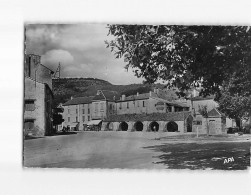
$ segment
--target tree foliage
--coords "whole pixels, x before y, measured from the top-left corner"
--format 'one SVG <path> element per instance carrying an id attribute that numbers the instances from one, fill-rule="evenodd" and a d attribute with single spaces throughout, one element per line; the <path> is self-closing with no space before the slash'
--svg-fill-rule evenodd
<path id="1" fill-rule="evenodd" d="M 220 96 L 218 99 L 219 106 L 219 110 L 226 114 L 229 118 L 235 119 L 236 121 L 248 119 L 250 117 L 251 113 L 251 96 L 249 92 L 249 91 L 251 87 L 249 83 L 243 83 L 241 82 L 244 78 L 246 82 L 248 81 L 245 78 L 245 73 L 244 75 L 243 73 L 243 77 L 238 78 L 237 79 L 235 73 L 229 80 L 229 81 L 224 82 L 221 92 Z M 249 85 L 250 87 L 249 89 L 244 89 Z"/>
<path id="2" fill-rule="evenodd" d="M 237 26 L 203 26 L 149 25 L 108 25 L 109 30 L 109 34 L 113 36 L 112 41 L 105 41 L 108 46 L 118 59 L 123 57 L 127 64 L 125 68 L 133 68 L 136 76 L 145 78 L 147 82 L 152 83 L 158 80 L 168 81 L 168 86 L 175 86 L 182 90 L 186 90 L 192 87 L 202 86 L 202 94 L 206 94 L 219 93 L 220 89 L 224 81 L 229 79 L 235 73 L 238 79 L 238 82 L 244 85 L 236 91 L 241 91 L 245 90 L 250 96 L 251 92 L 250 83 L 251 77 L 250 64 L 251 60 L 250 56 L 251 40 L 251 31 L 249 27 Z M 245 72 L 246 77 L 240 77 Z"/>

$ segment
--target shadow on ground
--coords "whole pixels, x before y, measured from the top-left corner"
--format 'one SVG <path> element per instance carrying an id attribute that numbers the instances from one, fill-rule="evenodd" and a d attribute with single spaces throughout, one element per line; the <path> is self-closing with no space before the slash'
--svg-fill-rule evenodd
<path id="1" fill-rule="evenodd" d="M 164 154 L 157 156 L 153 157 L 162 160 L 155 163 L 162 164 L 166 165 L 168 169 L 189 169 L 193 170 L 200 169 L 230 170 L 246 170 L 250 165 L 250 142 L 222 142 L 220 143 L 189 143 L 167 144 L 144 147 L 145 149 L 149 149 L 153 150 L 157 152 L 161 152 Z M 233 161 L 227 162 L 228 158 L 232 158 L 233 156 Z"/>
<path id="2" fill-rule="evenodd" d="M 50 136 L 45 136 L 47 137 L 58 136 L 63 135 L 67 135 L 78 134 L 75 132 L 57 132 L 57 133 Z M 46 138 L 44 136 L 42 137 L 38 137 L 26 135 L 24 139 L 27 140 L 35 139 Z"/>

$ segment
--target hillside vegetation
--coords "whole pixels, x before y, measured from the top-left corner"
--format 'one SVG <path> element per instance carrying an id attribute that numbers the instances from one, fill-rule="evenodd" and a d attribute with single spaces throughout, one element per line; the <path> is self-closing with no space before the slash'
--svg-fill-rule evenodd
<path id="1" fill-rule="evenodd" d="M 159 84 L 155 84 L 151 85 L 147 84 L 141 84 L 119 85 L 114 85 L 104 80 L 93 78 L 61 78 L 59 79 L 53 79 L 53 84 L 54 102 L 54 106 L 56 106 L 60 103 L 64 103 L 70 99 L 72 95 L 72 97 L 76 97 L 93 96 L 96 94 L 97 90 L 109 90 L 118 92 L 120 95 L 124 94 L 127 96 L 135 94 L 138 92 L 141 93 L 146 93 L 152 90 L 156 87 L 157 88 L 163 89 L 165 85 Z"/>

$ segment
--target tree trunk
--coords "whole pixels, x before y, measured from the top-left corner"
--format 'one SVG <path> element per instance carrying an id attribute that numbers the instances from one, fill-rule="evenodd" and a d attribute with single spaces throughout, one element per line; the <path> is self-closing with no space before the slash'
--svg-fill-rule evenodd
<path id="1" fill-rule="evenodd" d="M 239 129 L 241 126 L 241 120 L 238 118 L 235 119 L 236 123 L 236 125 Z"/>
<path id="2" fill-rule="evenodd" d="M 206 118 L 206 126 L 207 136 L 209 136 L 209 131 L 208 122 L 208 118 Z"/>

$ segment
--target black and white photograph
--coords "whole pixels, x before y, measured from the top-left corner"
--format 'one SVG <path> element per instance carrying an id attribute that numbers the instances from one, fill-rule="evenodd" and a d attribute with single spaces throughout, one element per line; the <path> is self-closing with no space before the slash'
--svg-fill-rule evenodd
<path id="1" fill-rule="evenodd" d="M 250 167 L 251 93 L 251 75 L 250 56 L 251 31 L 250 26 L 192 25 L 90 24 L 81 23 L 71 24 L 34 24 L 25 24 L 24 31 L 25 40 L 24 75 L 24 137 L 23 167 L 57 168 L 154 169 L 222 170 L 246 170 Z"/>
<path id="2" fill-rule="evenodd" d="M 0 4 L 1 74 L 0 80 L 1 88 L 0 100 L 1 104 L 0 169 L 1 181 L 0 194 L 17 195 L 73 195 L 77 194 L 92 195 L 140 195 L 165 194 L 184 195 L 219 194 L 234 195 L 242 193 L 250 195 L 251 165 L 251 35 L 251 1 L 212 0 L 208 1 L 192 0 L 70 0 L 1 0 Z"/>

